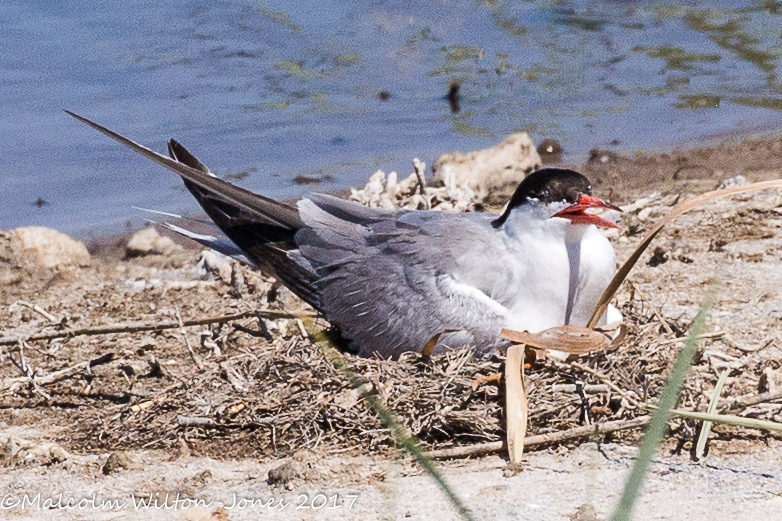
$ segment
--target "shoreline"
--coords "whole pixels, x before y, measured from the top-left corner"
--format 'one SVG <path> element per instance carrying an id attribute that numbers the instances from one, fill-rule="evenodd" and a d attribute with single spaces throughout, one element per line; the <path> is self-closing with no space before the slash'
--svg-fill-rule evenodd
<path id="1" fill-rule="evenodd" d="M 674 193 L 688 193 L 693 194 L 715 189 L 726 179 L 743 174 L 750 183 L 779 177 L 779 172 L 782 167 L 782 136 L 765 138 L 754 135 L 744 138 L 739 136 L 727 137 L 719 144 L 682 146 L 668 152 L 653 152 L 649 150 L 614 152 L 609 149 L 596 148 L 591 151 L 590 158 L 579 164 L 567 162 L 545 163 L 543 165 L 575 169 L 588 177 L 592 182 L 596 195 L 607 198 L 618 204 L 628 204 L 652 192 L 659 192 L 662 196 Z M 131 235 L 142 228 L 134 228 L 120 232 L 94 233 L 101 228 L 84 229 L 69 235 L 83 241 L 92 253 L 105 254 L 114 257 Z M 513 192 L 508 189 L 491 194 L 491 200 L 503 203 L 487 205 L 487 211 L 497 212 Z M 176 233 L 163 232 L 185 248 L 199 247 L 192 241 L 182 238 Z M 329 194 L 344 198 L 349 196 L 350 188 L 324 191 Z M 203 213 L 196 213 L 189 217 L 204 217 Z"/>

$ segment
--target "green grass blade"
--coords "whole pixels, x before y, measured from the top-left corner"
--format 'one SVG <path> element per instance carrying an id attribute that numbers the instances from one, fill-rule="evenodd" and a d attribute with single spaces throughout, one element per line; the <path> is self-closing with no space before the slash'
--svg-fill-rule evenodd
<path id="1" fill-rule="evenodd" d="M 652 421 L 643 438 L 635 464 L 627 481 L 621 498 L 610 519 L 612 521 L 629 521 L 634 504 L 639 494 L 644 477 L 652 458 L 663 439 L 671 411 L 677 402 L 687 373 L 697 349 L 697 336 L 703 332 L 708 311 L 713 306 L 715 297 L 715 290 L 712 286 L 691 326 L 686 344 L 679 353 L 660 397 L 658 408 L 654 413 Z"/>
<path id="2" fill-rule="evenodd" d="M 671 415 L 685 417 L 707 421 L 714 423 L 718 423 L 756 429 L 782 431 L 782 423 L 765 420 L 730 415 L 712 414 L 689 411 L 684 411 L 676 409 L 671 411 Z"/>
<path id="3" fill-rule="evenodd" d="M 330 341 L 310 319 L 301 316 L 302 322 L 315 343 L 319 346 L 326 359 L 347 378 L 350 386 L 354 389 L 359 389 L 368 406 L 377 414 L 386 426 L 390 428 L 398 445 L 408 452 L 421 467 L 432 477 L 456 508 L 460 516 L 469 521 L 474 521 L 471 512 L 463 503 L 421 448 L 419 442 L 398 423 L 389 409 L 383 405 L 377 397 L 364 387 L 365 382 L 360 379 L 348 367 L 343 357 Z"/>

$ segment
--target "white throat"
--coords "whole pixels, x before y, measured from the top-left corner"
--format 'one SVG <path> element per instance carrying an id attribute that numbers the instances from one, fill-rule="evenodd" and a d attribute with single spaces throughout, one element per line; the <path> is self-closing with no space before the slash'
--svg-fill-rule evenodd
<path id="1" fill-rule="evenodd" d="M 567 219 L 551 216 L 569 203 L 540 204 L 534 202 L 515 209 L 510 214 L 501 229 L 505 233 L 508 249 L 515 252 L 514 257 L 517 270 L 530 280 L 535 281 L 532 285 L 539 289 L 533 301 L 525 297 L 520 299 L 516 310 L 511 309 L 512 327 L 531 330 L 534 321 L 536 331 L 565 324 L 585 325 L 597 300 L 615 271 L 615 258 L 613 247 L 594 225 L 574 224 Z"/>

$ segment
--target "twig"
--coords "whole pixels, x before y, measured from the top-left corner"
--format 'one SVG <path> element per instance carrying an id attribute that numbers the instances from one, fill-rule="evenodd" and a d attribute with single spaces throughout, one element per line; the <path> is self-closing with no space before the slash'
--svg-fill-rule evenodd
<path id="1" fill-rule="evenodd" d="M 178 321 L 162 321 L 154 323 L 134 323 L 114 324 L 64 330 L 52 333 L 40 333 L 24 338 L 28 341 L 50 340 L 58 338 L 88 335 L 98 335 L 120 333 L 126 333 L 172 329 L 182 327 Z M 183 326 L 185 327 L 232 321 L 257 315 L 262 317 L 275 319 L 284 318 L 296 318 L 290 313 L 271 311 L 248 311 L 242 313 L 223 315 L 183 321 Z M 15 336 L 0 337 L 0 345 L 16 345 L 21 337 Z"/>
<path id="2" fill-rule="evenodd" d="M 735 349 L 739 350 L 745 353 L 751 353 L 760 351 L 765 348 L 769 346 L 774 339 L 774 337 L 767 337 L 759 346 L 755 347 L 745 347 L 741 345 L 734 339 L 729 334 L 725 333 L 723 337 L 723 341 L 731 347 Z"/>
<path id="3" fill-rule="evenodd" d="M 733 398 L 727 398 L 724 405 L 718 409 L 721 412 L 738 409 L 742 410 L 754 405 L 757 405 L 762 403 L 773 402 L 782 399 L 782 392 L 769 392 L 751 396 L 744 396 Z"/>
<path id="4" fill-rule="evenodd" d="M 43 390 L 36 381 L 34 377 L 33 376 L 30 380 L 31 383 L 34 391 L 48 401 L 52 399 L 51 395 L 50 395 L 44 391 Z"/>
<path id="5" fill-rule="evenodd" d="M 695 339 L 697 341 L 705 339 L 710 339 L 723 337 L 725 335 L 725 331 L 719 330 L 715 331 L 698 335 Z M 671 344 L 679 342 L 684 343 L 687 339 L 687 337 L 677 337 L 679 338 L 668 339 L 657 342 L 658 346 Z"/>
<path id="6" fill-rule="evenodd" d="M 480 375 L 472 381 L 471 386 L 471 390 L 475 391 L 484 384 L 492 382 L 499 382 L 502 377 L 502 373 L 497 372 L 487 375 Z"/>
<path id="7" fill-rule="evenodd" d="M 707 411 L 708 414 L 715 414 L 717 403 L 720 397 L 721 393 L 731 369 L 725 369 L 720 375 L 717 383 L 715 386 Z M 698 461 L 702 459 L 703 455 L 708 439 L 709 432 L 711 431 L 712 423 L 711 421 L 704 421 L 701 427 L 701 431 L 696 444 L 695 457 Z"/>
<path id="8" fill-rule="evenodd" d="M 585 385 L 582 387 L 582 391 L 587 394 L 593 394 L 606 393 L 610 390 L 607 384 L 594 384 L 592 385 Z M 578 390 L 576 384 L 552 384 L 552 392 L 574 393 Z"/>
<path id="9" fill-rule="evenodd" d="M 88 366 L 90 361 L 85 361 L 70 367 L 35 379 L 36 383 L 40 385 L 47 385 L 68 377 L 69 375 L 78 371 Z M 4 379 L 0 388 L 1 389 L 5 389 L 9 388 L 16 383 L 22 383 L 29 380 L 30 376 L 23 376 L 25 377 L 8 378 Z"/>
<path id="10" fill-rule="evenodd" d="M 113 354 L 109 353 L 108 355 L 104 355 L 96 359 L 81 362 L 73 366 L 39 377 L 34 377 L 34 382 L 39 385 L 48 385 L 64 379 L 68 377 L 82 369 L 104 364 L 110 362 L 113 358 Z M 0 389 L 10 388 L 13 384 L 25 382 L 32 377 L 29 376 L 4 379 L 0 385 Z"/>
<path id="11" fill-rule="evenodd" d="M 195 417 L 179 416 L 177 419 L 177 424 L 183 427 L 216 427 L 219 425 L 215 420 L 211 418 L 201 417 Z"/>
<path id="12" fill-rule="evenodd" d="M 413 161 L 414 172 L 417 178 L 417 190 L 420 189 L 420 193 L 424 198 L 426 202 L 427 209 L 430 209 L 430 203 L 426 197 L 426 185 L 425 172 L 426 164 L 421 161 L 417 158 L 414 158 Z"/>
<path id="13" fill-rule="evenodd" d="M 661 322 L 668 334 L 673 334 L 674 332 L 666 320 L 664 319 L 659 311 L 645 295 L 635 283 L 631 282 L 633 290 L 637 292 L 640 297 L 648 304 L 651 309 L 653 313 L 657 318 L 659 322 Z"/>
<path id="14" fill-rule="evenodd" d="M 573 428 L 563 431 L 526 437 L 524 443 L 526 447 L 555 443 L 596 434 L 605 434 L 645 426 L 651 421 L 651 416 L 644 416 L 627 420 L 620 420 Z M 430 451 L 424 454 L 432 459 L 444 459 L 480 455 L 502 451 L 506 448 L 505 442 L 499 441 L 473 445 L 456 447 L 448 449 Z"/>
<path id="15" fill-rule="evenodd" d="M 552 360 L 551 362 L 561 368 L 569 366 L 588 373 L 594 376 L 610 387 L 614 391 L 629 401 L 632 405 L 644 409 L 648 408 L 646 404 L 635 398 L 615 384 L 611 379 L 599 372 L 589 367 L 576 362 L 571 362 L 568 364 L 563 364 Z"/>
<path id="16" fill-rule="evenodd" d="M 203 364 L 200 358 L 194 351 L 190 343 L 186 333 L 184 323 L 181 316 L 179 308 L 175 306 L 175 311 L 176 315 L 180 328 L 180 332 L 185 342 L 188 351 L 194 363 L 195 363 L 199 370 L 203 370 L 204 368 Z"/>
<path id="17" fill-rule="evenodd" d="M 27 307 L 31 309 L 39 314 L 54 324 L 61 321 L 49 313 L 39 306 L 22 300 L 18 300 L 9 306 L 9 311 L 12 311 L 15 306 L 19 305 Z"/>
<path id="18" fill-rule="evenodd" d="M 128 410 L 131 412 L 138 412 L 148 408 L 157 403 L 161 403 L 165 399 L 165 395 L 174 390 L 185 385 L 185 381 L 180 381 L 161 390 L 147 400 L 133 405 Z M 127 407 L 127 404 L 120 404 L 112 407 L 109 409 L 122 409 Z"/>

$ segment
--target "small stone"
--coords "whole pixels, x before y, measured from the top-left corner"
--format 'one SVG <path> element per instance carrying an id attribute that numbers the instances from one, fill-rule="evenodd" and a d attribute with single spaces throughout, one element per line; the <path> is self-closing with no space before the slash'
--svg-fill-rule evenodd
<path id="1" fill-rule="evenodd" d="M 643 221 L 647 220 L 650 216 L 652 212 L 652 207 L 646 207 L 641 210 L 638 214 L 638 219 L 642 221 Z"/>
<path id="2" fill-rule="evenodd" d="M 776 393 L 782 390 L 782 369 L 773 369 L 770 367 L 765 367 L 760 377 L 758 385 L 758 391 L 761 393 Z"/>
<path id="3" fill-rule="evenodd" d="M 177 445 L 176 454 L 176 459 L 183 458 L 188 458 L 191 454 L 191 450 L 189 446 L 186 441 L 182 438 L 180 438 Z"/>
<path id="4" fill-rule="evenodd" d="M 737 175 L 737 176 L 723 180 L 719 188 L 724 189 L 732 188 L 742 186 L 749 184 L 748 180 L 745 176 L 741 175 Z"/>
<path id="5" fill-rule="evenodd" d="M 652 256 L 646 264 L 651 267 L 656 267 L 666 262 L 669 258 L 668 253 L 661 247 L 657 246 L 653 252 Z"/>
<path id="6" fill-rule="evenodd" d="M 171 239 L 160 235 L 154 227 L 148 227 L 133 234 L 126 245 L 125 256 L 129 258 L 150 255 L 169 255 L 182 248 Z"/>
<path id="7" fill-rule="evenodd" d="M 537 148 L 537 151 L 544 163 L 556 163 L 560 161 L 563 152 L 563 148 L 558 141 L 548 138 L 550 139 L 544 139 Z"/>
<path id="8" fill-rule="evenodd" d="M 273 469 L 269 470 L 268 474 L 267 483 L 270 485 L 285 485 L 296 479 L 301 478 L 301 472 L 298 466 L 295 462 L 291 461 L 283 464 Z"/>
<path id="9" fill-rule="evenodd" d="M 578 508 L 576 512 L 571 518 L 572 521 L 598 521 L 598 520 L 594 506 L 590 504 L 583 504 Z"/>
<path id="10" fill-rule="evenodd" d="M 117 472 L 121 469 L 126 469 L 130 466 L 130 461 L 126 454 L 118 451 L 110 454 L 102 469 L 103 475 L 109 475 Z"/>
<path id="11" fill-rule="evenodd" d="M 594 164 L 607 164 L 617 162 L 620 157 L 614 152 L 602 149 L 594 149 L 589 151 L 589 155 L 588 162 Z"/>

